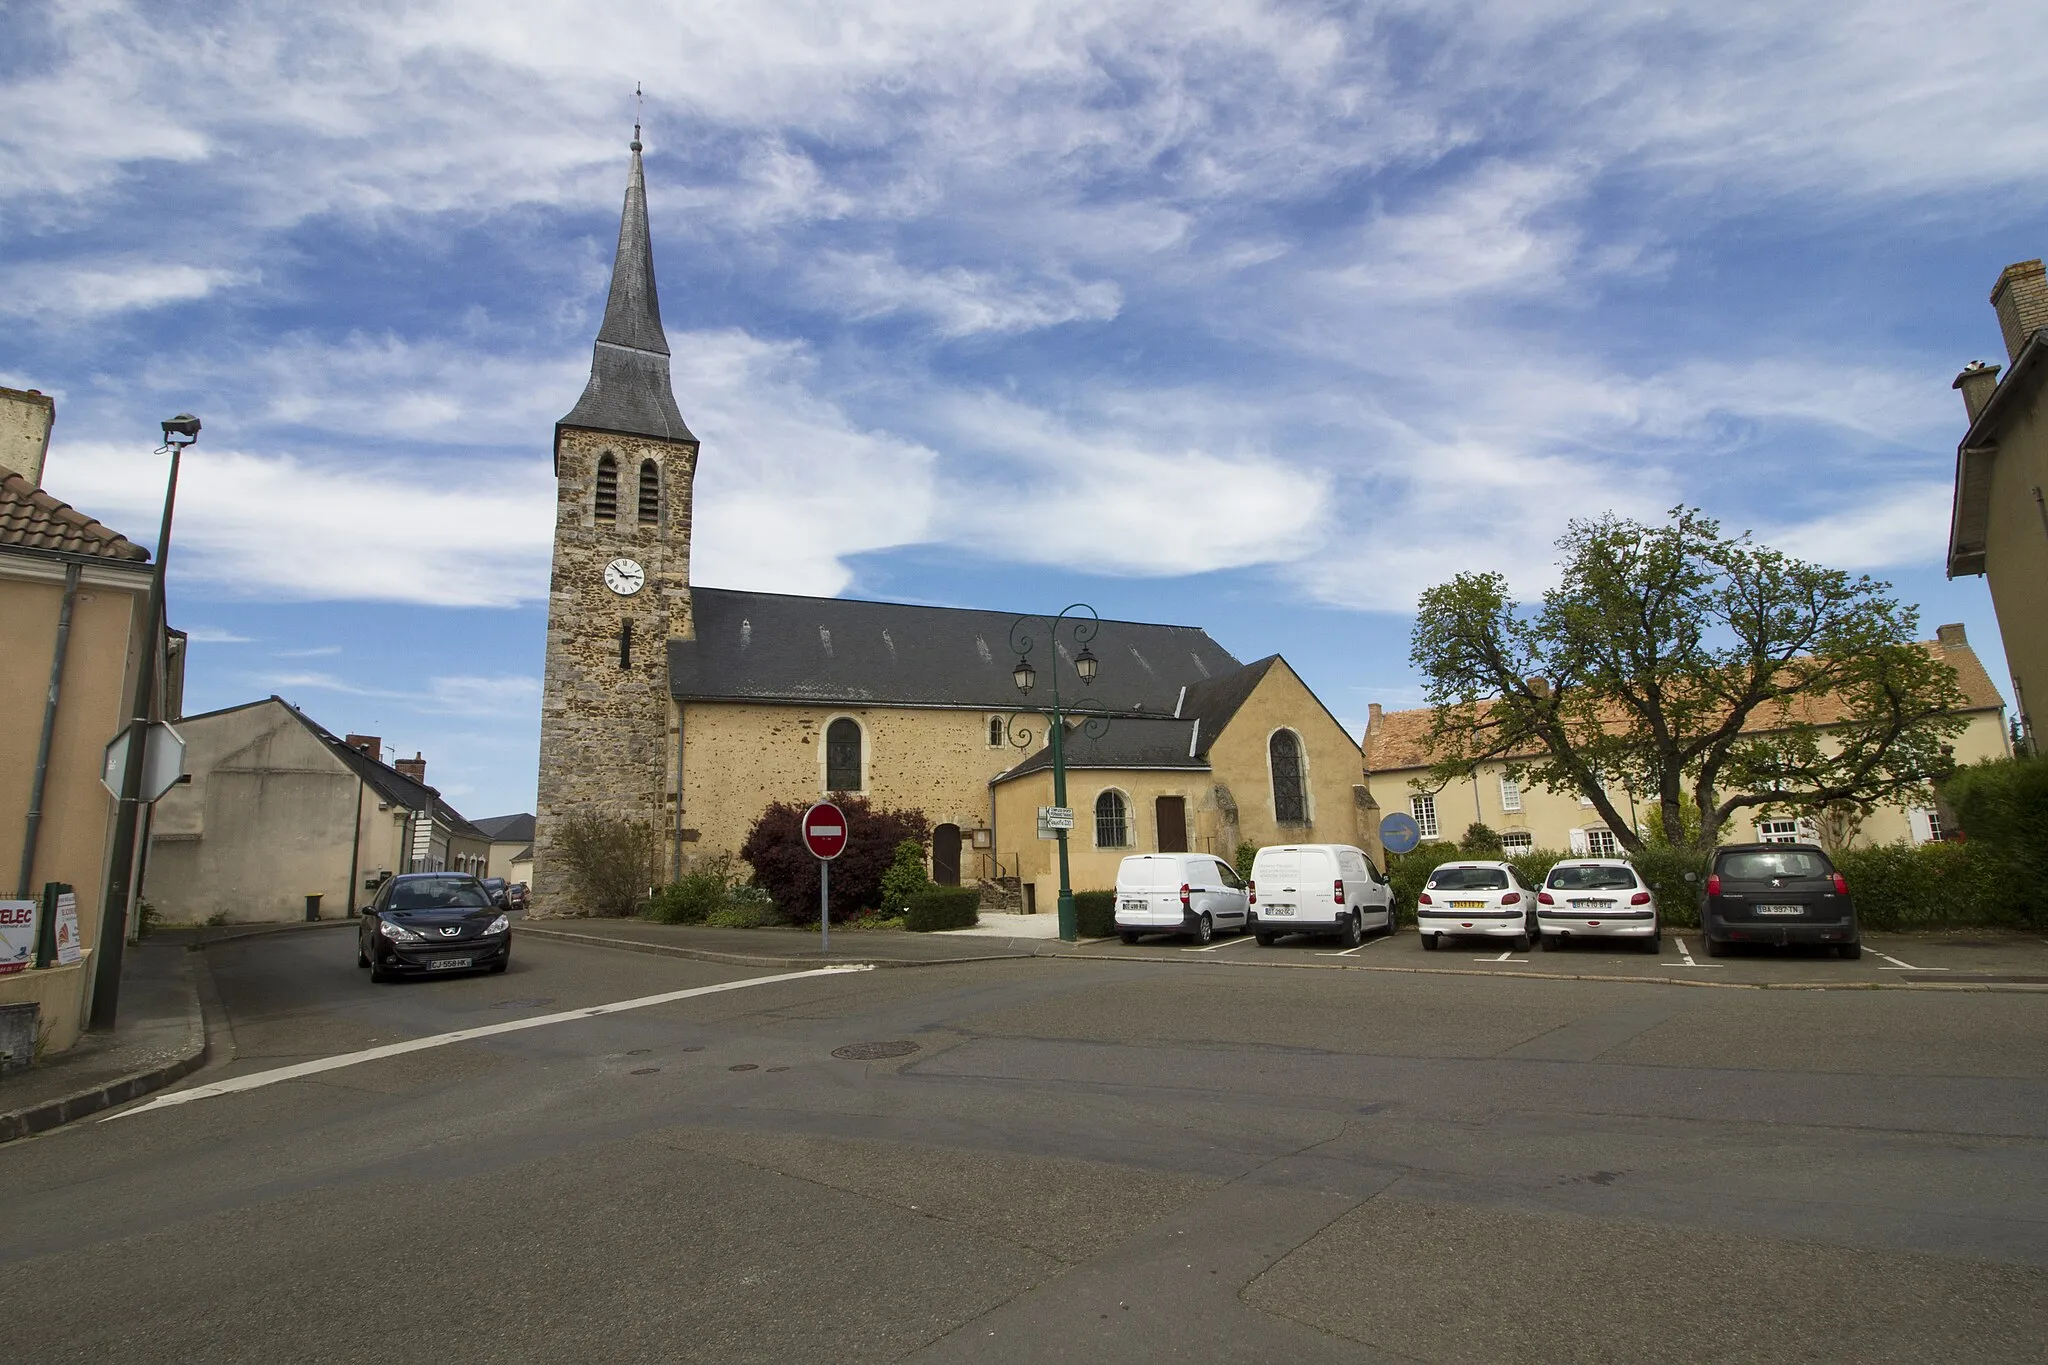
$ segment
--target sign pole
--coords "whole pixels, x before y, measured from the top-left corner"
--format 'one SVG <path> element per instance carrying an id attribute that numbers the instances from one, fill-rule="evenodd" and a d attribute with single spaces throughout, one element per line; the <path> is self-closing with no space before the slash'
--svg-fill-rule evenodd
<path id="1" fill-rule="evenodd" d="M 829 876 L 830 860 L 820 859 L 819 863 L 821 883 L 821 955 L 829 955 Z"/>
<path id="2" fill-rule="evenodd" d="M 829 863 L 846 849 L 850 832 L 844 812 L 830 801 L 816 803 L 805 811 L 800 822 L 800 835 L 805 846 L 818 861 L 820 877 L 820 916 L 821 954 L 829 954 L 830 888 Z"/>

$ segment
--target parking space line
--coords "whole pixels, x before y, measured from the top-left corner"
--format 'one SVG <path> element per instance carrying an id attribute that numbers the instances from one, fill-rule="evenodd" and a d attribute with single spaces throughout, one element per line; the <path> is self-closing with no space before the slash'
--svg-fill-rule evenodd
<path id="1" fill-rule="evenodd" d="M 836 965 L 762 977 L 747 978 L 438 1034 L 285 1066 L 165 1095 L 139 1106 L 102 1117 L 102 1123 L 197 1100 L 261 1088 L 276 1083 L 413 1052 L 570 1021 L 640 1009 L 691 998 L 795 980 L 874 970 L 870 963 Z"/>
<path id="2" fill-rule="evenodd" d="M 1894 966 L 1880 968 L 1879 970 L 1936 971 L 1947 971 L 1949 968 L 1918 968 L 1904 962 L 1890 955 L 1874 949 L 1870 949 L 1873 955 L 1883 958 Z"/>
<path id="3" fill-rule="evenodd" d="M 1182 952 L 1211 952 L 1226 948 L 1256 941 L 1254 936 L 1248 933 L 1242 933 L 1230 939 L 1216 942 L 1203 947 L 1189 948 L 1181 948 Z"/>
<path id="4" fill-rule="evenodd" d="M 1683 960 L 1682 964 L 1659 964 L 1669 966 L 1682 965 L 1686 967 L 1697 968 L 1712 968 L 1717 969 L 1726 964 L 1714 963 L 1703 963 L 1695 961 L 1685 940 L 1681 937 L 1673 936 L 1673 941 Z"/>
<path id="5" fill-rule="evenodd" d="M 1497 957 L 1483 957 L 1471 959 L 1476 962 L 1510 962 L 1527 963 L 1529 959 L 1513 957 L 1512 950 L 1501 954 Z"/>

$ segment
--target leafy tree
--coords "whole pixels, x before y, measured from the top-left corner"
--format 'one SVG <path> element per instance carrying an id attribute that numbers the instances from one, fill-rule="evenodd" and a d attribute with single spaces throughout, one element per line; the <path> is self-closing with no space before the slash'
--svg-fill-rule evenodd
<path id="1" fill-rule="evenodd" d="M 930 836 L 930 823 L 921 810 L 877 810 L 866 797 L 839 795 L 833 801 L 847 817 L 848 845 L 831 866 L 831 918 L 839 922 L 878 904 L 884 873 L 891 867 L 897 846 L 908 839 L 922 848 Z M 816 917 L 819 896 L 818 860 L 808 852 L 800 835 L 800 820 L 809 803 L 782 802 L 770 805 L 752 827 L 740 850 L 740 857 L 754 868 L 754 882 L 768 892 L 783 915 L 798 923 Z"/>
<path id="2" fill-rule="evenodd" d="M 555 854 L 562 860 L 568 879 L 587 913 L 603 916 L 631 916 L 642 906 L 658 876 L 660 848 L 651 824 L 586 811 L 565 816 L 555 838 Z"/>
<path id="3" fill-rule="evenodd" d="M 1683 831 L 1698 848 L 1715 845 L 1725 822 L 1745 807 L 1802 811 L 1920 796 L 1946 766 L 1942 741 L 1960 730 L 1963 698 L 1953 670 L 1913 640 L 1918 614 L 1890 597 L 1889 585 L 1801 561 L 1733 535 L 1695 509 L 1679 507 L 1662 526 L 1612 516 L 1573 523 L 1561 541 L 1560 582 L 1534 607 L 1515 602 L 1502 575 L 1466 573 L 1422 594 L 1410 652 L 1435 713 L 1429 740 L 1436 780 L 1449 781 L 1483 760 L 1506 759 L 1515 775 L 1588 799 L 1624 846 L 1636 852 L 1644 842 L 1608 794 L 1615 783 L 1648 800 L 1664 831 Z"/>
<path id="4" fill-rule="evenodd" d="M 2038 756 L 1990 760 L 1958 769 L 1942 791 L 1959 818 L 1964 836 L 1998 867 L 2012 890 L 2010 895 L 2038 926 L 2048 922 L 2048 757 Z"/>
<path id="5" fill-rule="evenodd" d="M 1469 825 L 1459 844 L 1460 851 L 1467 856 L 1485 859 L 1498 858 L 1505 849 L 1501 836 L 1489 826 L 1481 822 L 1476 821 Z"/>
<path id="6" fill-rule="evenodd" d="M 1243 841 L 1237 845 L 1234 855 L 1235 868 L 1241 878 L 1247 881 L 1251 880 L 1253 867 L 1259 847 L 1251 841 Z"/>
<path id="7" fill-rule="evenodd" d="M 934 888 L 925 870 L 923 846 L 917 840 L 903 839 L 896 846 L 892 863 L 883 875 L 880 887 L 880 903 L 876 908 L 889 915 L 901 913 L 908 905 L 911 898 Z"/>

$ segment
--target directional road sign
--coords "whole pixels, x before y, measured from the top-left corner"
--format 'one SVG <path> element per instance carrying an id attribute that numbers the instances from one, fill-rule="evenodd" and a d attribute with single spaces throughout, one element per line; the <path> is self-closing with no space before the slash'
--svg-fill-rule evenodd
<path id="1" fill-rule="evenodd" d="M 837 858 L 844 850 L 847 843 L 847 822 L 841 809 L 831 802 L 821 802 L 813 805 L 805 812 L 801 822 L 802 835 L 807 849 L 816 857 L 827 861 Z"/>
<path id="2" fill-rule="evenodd" d="M 1074 826 L 1074 812 L 1072 808 L 1051 806 L 1038 808 L 1038 824 L 1050 829 L 1072 830 Z"/>
<path id="3" fill-rule="evenodd" d="M 1400 854 L 1413 850 L 1420 841 L 1420 830 L 1416 821 L 1407 813 L 1395 812 L 1384 817 L 1380 825 L 1380 835 L 1383 846 L 1390 853 Z"/>
<path id="4" fill-rule="evenodd" d="M 140 799 L 145 803 L 152 803 L 166 793 L 184 774 L 185 742 L 168 723 L 156 722 L 149 726 L 144 748 L 145 752 Z M 125 728 L 105 746 L 102 774 L 102 781 L 117 798 L 121 796 L 127 769 L 130 730 Z"/>

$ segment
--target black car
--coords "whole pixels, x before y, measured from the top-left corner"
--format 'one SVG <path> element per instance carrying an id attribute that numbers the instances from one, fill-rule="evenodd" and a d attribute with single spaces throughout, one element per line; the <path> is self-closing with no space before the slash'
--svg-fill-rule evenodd
<path id="1" fill-rule="evenodd" d="M 482 879 L 482 884 L 492 899 L 493 903 L 501 909 L 512 909 L 509 899 L 507 881 L 498 877 L 486 877 Z"/>
<path id="2" fill-rule="evenodd" d="M 402 874 L 385 881 L 360 916 L 358 967 L 369 967 L 373 981 L 384 982 L 399 976 L 475 970 L 503 973 L 510 961 L 510 923 L 479 879 L 469 874 L 441 872 Z"/>
<path id="3" fill-rule="evenodd" d="M 1812 944 L 1831 946 L 1844 958 L 1861 957 L 1860 934 L 1853 902 L 1846 881 L 1818 845 L 1794 843 L 1730 845 L 1717 850 L 1699 900 L 1701 931 L 1709 956 L 1719 956 L 1734 942 L 1775 945 Z"/>

